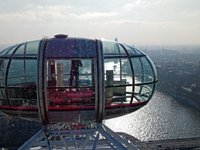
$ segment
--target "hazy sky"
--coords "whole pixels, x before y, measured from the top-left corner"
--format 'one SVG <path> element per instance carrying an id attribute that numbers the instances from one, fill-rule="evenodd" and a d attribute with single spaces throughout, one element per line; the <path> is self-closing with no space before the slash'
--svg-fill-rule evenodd
<path id="1" fill-rule="evenodd" d="M 187 45 L 200 44 L 200 0 L 0 0 L 0 44 L 17 43 L 29 40 L 39 39 L 45 36 L 49 36 L 50 37 L 58 33 L 64 33 L 71 36 L 86 37 L 92 37 L 90 38 L 100 37 L 113 40 L 116 36 L 120 42 L 132 43 L 136 45 Z"/>

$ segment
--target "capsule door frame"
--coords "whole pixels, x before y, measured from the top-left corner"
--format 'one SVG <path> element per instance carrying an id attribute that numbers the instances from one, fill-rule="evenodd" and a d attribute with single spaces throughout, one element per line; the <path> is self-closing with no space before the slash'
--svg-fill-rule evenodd
<path id="1" fill-rule="evenodd" d="M 97 123 L 102 122 L 103 118 L 104 118 L 105 106 L 105 96 L 104 91 L 105 93 L 104 78 L 104 59 L 103 54 L 102 43 L 101 41 L 96 39 L 95 41 L 96 49 L 96 58 L 94 58 L 94 77 L 95 97 L 95 109 L 96 117 L 95 119 Z M 45 50 L 48 39 L 43 39 L 40 44 L 38 56 L 38 69 L 37 80 L 38 78 L 37 85 L 38 102 L 39 114 L 40 118 L 43 124 L 46 125 L 50 123 L 48 113 L 48 106 L 47 89 L 47 84 L 46 79 L 47 73 L 46 75 L 47 65 L 46 66 L 47 59 L 45 55 Z"/>

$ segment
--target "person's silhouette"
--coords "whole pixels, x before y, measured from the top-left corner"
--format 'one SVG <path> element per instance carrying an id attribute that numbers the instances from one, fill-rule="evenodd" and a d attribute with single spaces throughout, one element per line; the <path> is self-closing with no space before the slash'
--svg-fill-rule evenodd
<path id="1" fill-rule="evenodd" d="M 71 69 L 70 73 L 69 86 L 72 86 L 73 85 L 73 81 L 75 77 L 75 86 L 78 86 L 79 84 L 78 85 L 79 81 L 79 67 L 82 67 L 82 63 L 81 60 L 71 60 Z"/>

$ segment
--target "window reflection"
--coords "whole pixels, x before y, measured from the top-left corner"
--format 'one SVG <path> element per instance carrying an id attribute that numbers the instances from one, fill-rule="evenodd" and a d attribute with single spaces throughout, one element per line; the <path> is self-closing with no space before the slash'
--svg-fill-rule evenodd
<path id="1" fill-rule="evenodd" d="M 145 85 L 135 86 L 135 97 L 137 101 L 145 101 L 149 100 L 150 96 L 151 97 L 153 90 L 153 84 L 147 84 L 149 85 Z"/>
<path id="2" fill-rule="evenodd" d="M 119 103 L 123 103 L 130 102 L 131 98 L 130 93 L 132 93 L 132 83 L 133 85 L 132 77 L 132 73 L 130 63 L 128 59 L 116 58 L 112 58 L 114 59 L 104 59 L 104 66 L 105 70 L 104 72 L 105 76 L 106 92 L 106 101 L 107 103 L 111 103 L 115 104 L 112 102 Z"/>
<path id="3" fill-rule="evenodd" d="M 36 107 L 37 103 L 36 79 L 37 75 L 37 55 L 30 57 L 29 56 L 26 52 L 30 51 L 34 51 L 36 55 L 38 51 L 38 46 L 33 46 L 35 45 L 39 45 L 39 41 L 32 41 L 34 42 L 30 42 L 27 44 L 25 43 L 18 47 L 13 56 L 8 67 L 7 88 L 7 92 L 10 103 L 13 106 L 32 106 Z M 26 45 L 32 45 L 32 47 L 28 46 Z"/>
<path id="4" fill-rule="evenodd" d="M 19 86 L 19 85 L 23 86 L 24 83 L 25 85 L 24 74 L 24 60 L 15 60 L 13 59 L 10 64 L 9 70 L 8 73 L 8 86 Z"/>
<path id="5" fill-rule="evenodd" d="M 37 104 L 37 96 L 35 87 L 31 86 L 33 87 L 23 87 L 25 88 L 21 87 L 9 88 L 8 90 L 10 102 L 12 106 L 36 106 Z"/>
<path id="6" fill-rule="evenodd" d="M 4 88 L 0 88 L 0 106 L 7 105 L 7 102 L 5 93 L 5 89 Z"/>
<path id="7" fill-rule="evenodd" d="M 70 87 L 73 88 L 73 87 L 77 88 L 87 86 L 93 86 L 94 82 L 93 79 L 94 78 L 92 74 L 92 68 L 94 68 L 93 60 L 89 59 L 78 59 L 80 60 L 74 59 L 61 59 L 57 60 L 53 59 L 49 59 L 47 62 L 47 67 L 48 69 L 47 74 L 48 82 L 48 86 L 66 87 Z"/>
<path id="8" fill-rule="evenodd" d="M 12 46 L 5 49 L 0 52 L 0 56 L 4 57 L 8 57 L 12 55 L 17 46 L 17 45 L 13 46 Z"/>
<path id="9" fill-rule="evenodd" d="M 150 82 L 154 81 L 154 74 L 152 69 L 153 69 L 146 57 L 142 57 L 141 59 L 143 68 L 144 70 L 144 82 Z"/>
<path id="10" fill-rule="evenodd" d="M 136 58 L 138 57 L 134 58 L 131 58 L 131 59 L 133 66 L 135 78 L 135 82 L 136 84 L 139 83 L 143 83 L 144 81 L 143 77 L 144 79 L 144 69 L 142 65 L 141 58 Z"/>
<path id="11" fill-rule="evenodd" d="M 138 50 L 130 46 L 124 44 L 122 45 L 114 42 L 104 41 L 103 40 L 104 62 L 105 85 L 105 94 L 106 106 L 112 105 L 117 105 L 121 107 L 121 104 L 130 104 L 139 102 L 148 101 L 153 93 L 155 78 L 153 71 L 154 71 L 149 60 L 148 60 L 147 56 Z"/>
<path id="12" fill-rule="evenodd" d="M 61 106 L 83 105 L 81 106 L 90 105 L 95 105 L 95 99 L 94 78 L 94 74 L 91 73 L 94 72 L 94 60 L 92 59 L 57 59 L 59 60 L 53 59 L 49 59 L 47 62 L 47 73 L 48 93 L 49 103 L 51 106 L 55 106 L 57 107 L 63 105 Z"/>
<path id="13" fill-rule="evenodd" d="M 8 59 L 1 59 L 0 62 L 0 86 L 3 87 L 5 86 L 5 79 L 6 71 L 8 63 Z"/>
<path id="14" fill-rule="evenodd" d="M 26 53 L 27 57 L 29 55 L 37 55 L 38 53 L 39 45 L 40 41 L 37 40 L 37 41 L 28 42 L 26 45 Z"/>
<path id="15" fill-rule="evenodd" d="M 126 52 L 125 52 L 124 48 L 121 47 L 121 45 L 115 42 L 107 41 L 103 41 L 103 48 L 104 56 L 126 56 Z"/>
<path id="16" fill-rule="evenodd" d="M 20 46 L 19 47 L 16 52 L 15 51 L 14 57 L 19 56 L 24 56 L 25 52 L 25 44 L 23 44 Z"/>
<path id="17" fill-rule="evenodd" d="M 36 105 L 37 98 L 36 89 L 36 78 L 37 74 L 36 73 L 37 65 L 36 60 L 17 60 L 13 59 L 11 62 L 9 69 L 8 76 L 8 93 L 11 103 L 11 105 L 17 106 L 22 105 Z"/>

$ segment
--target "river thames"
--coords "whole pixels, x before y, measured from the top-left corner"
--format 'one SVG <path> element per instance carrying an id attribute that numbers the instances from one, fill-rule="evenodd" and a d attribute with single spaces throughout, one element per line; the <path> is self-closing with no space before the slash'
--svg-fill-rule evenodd
<path id="1" fill-rule="evenodd" d="M 121 117 L 113 119 L 107 120 L 106 123 L 111 129 L 117 132 L 125 132 L 137 138 L 142 141 L 150 141 L 155 140 L 172 139 L 187 138 L 200 137 L 200 112 L 197 111 L 189 107 L 182 105 L 170 96 L 160 92 L 156 91 L 155 94 L 148 104 L 134 113 Z"/>

